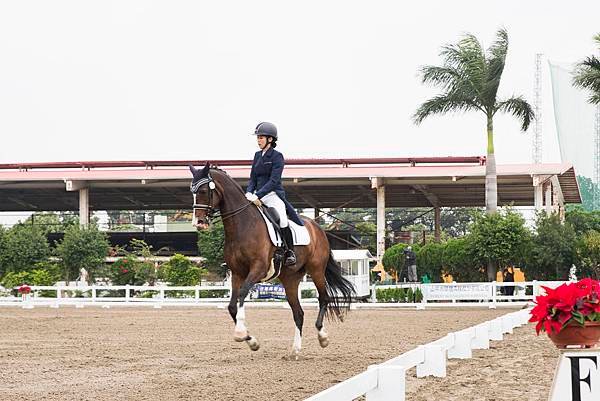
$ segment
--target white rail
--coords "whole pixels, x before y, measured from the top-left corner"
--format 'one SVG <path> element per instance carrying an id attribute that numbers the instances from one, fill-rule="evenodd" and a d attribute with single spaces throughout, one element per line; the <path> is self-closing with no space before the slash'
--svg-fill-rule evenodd
<path id="1" fill-rule="evenodd" d="M 349 401 L 366 394 L 366 401 L 405 401 L 406 393 L 406 370 L 416 367 L 418 378 L 429 376 L 446 377 L 447 360 L 451 358 L 465 359 L 472 358 L 472 349 L 489 349 L 489 340 L 502 340 L 505 333 L 512 333 L 513 328 L 526 324 L 529 318 L 529 310 L 524 309 L 460 331 L 449 334 L 442 338 L 428 344 L 420 346 L 399 356 L 377 365 L 370 366 L 368 370 L 306 399 L 305 401 Z"/>
<path id="2" fill-rule="evenodd" d="M 32 292 L 28 297 L 0 296 L 0 306 L 20 305 L 27 308 L 45 305 L 77 305 L 94 304 L 104 306 L 109 305 L 146 305 L 151 304 L 157 307 L 168 305 L 192 306 L 197 305 L 216 305 L 220 307 L 229 301 L 231 290 L 229 285 L 170 286 L 124 285 L 105 286 L 101 285 L 83 286 L 74 286 L 57 285 L 53 286 L 30 286 Z M 372 286 L 370 303 L 354 303 L 351 308 L 355 309 L 379 307 L 384 308 L 391 307 L 395 308 L 402 307 L 421 309 L 429 307 L 487 307 L 491 308 L 520 306 L 530 304 L 542 290 L 542 286 L 555 287 L 562 283 L 557 281 L 547 282 L 531 281 L 533 282 L 501 283 L 457 283 L 407 284 Z M 390 288 L 419 289 L 423 296 L 421 302 L 383 302 L 377 299 L 377 291 Z M 499 293 L 502 287 L 513 287 L 519 290 L 516 295 L 503 295 Z M 209 297 L 201 296 L 203 291 L 223 291 L 220 297 Z M 313 282 L 302 282 L 300 290 L 315 289 Z M 316 305 L 316 298 L 302 299 L 304 305 Z M 54 292 L 49 296 L 41 296 L 41 291 Z M 172 296 L 174 292 L 188 292 L 184 295 Z M 526 296 L 527 287 L 532 287 L 530 294 Z"/>

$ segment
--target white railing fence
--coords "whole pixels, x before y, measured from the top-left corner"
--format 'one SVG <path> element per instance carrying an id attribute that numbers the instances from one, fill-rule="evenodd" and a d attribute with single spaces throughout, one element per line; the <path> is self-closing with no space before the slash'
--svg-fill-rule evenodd
<path id="1" fill-rule="evenodd" d="M 534 281 L 514 283 L 455 283 L 407 284 L 372 286 L 371 291 L 370 303 L 354 303 L 352 308 L 356 309 L 373 307 L 376 302 L 378 307 L 410 307 L 420 309 L 428 307 L 461 306 L 470 306 L 495 308 L 499 306 L 521 306 L 530 303 L 542 290 L 542 286 L 555 287 L 562 283 L 557 281 L 547 282 Z M 0 298 L 0 305 L 15 305 L 22 303 L 28 306 L 55 304 L 92 304 L 96 303 L 131 304 L 152 304 L 158 307 L 162 304 L 181 304 L 191 305 L 223 303 L 229 300 L 231 289 L 230 284 L 214 285 L 184 286 L 113 285 L 69 286 L 64 285 L 44 286 L 30 286 L 32 292 L 26 297 L 11 296 L 7 290 Z M 421 290 L 422 298 L 420 302 L 389 300 L 378 299 L 378 290 L 399 289 Z M 304 304 L 316 303 L 316 298 L 302 298 L 302 290 L 311 290 L 316 294 L 313 282 L 301 282 L 299 294 Z M 514 288 L 513 295 L 503 295 L 501 288 Z M 256 293 L 251 292 L 250 301 Z"/>
<path id="2" fill-rule="evenodd" d="M 377 365 L 370 366 L 368 370 L 310 397 L 304 401 L 349 401 L 366 394 L 366 401 L 405 401 L 406 385 L 406 370 L 416 367 L 416 373 L 418 378 L 430 376 L 441 377 L 446 377 L 447 360 L 452 358 L 463 359 L 472 358 L 472 349 L 488 349 L 491 340 L 497 341 L 502 340 L 505 333 L 512 333 L 514 328 L 526 324 L 529 318 L 529 309 L 525 309 L 510 313 L 487 322 L 449 334 L 444 337 L 425 345 L 420 346 L 399 356 Z"/>

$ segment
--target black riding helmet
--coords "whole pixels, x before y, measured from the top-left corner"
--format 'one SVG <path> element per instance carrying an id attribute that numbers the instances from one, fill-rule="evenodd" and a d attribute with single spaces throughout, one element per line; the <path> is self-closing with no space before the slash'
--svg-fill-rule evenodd
<path id="1" fill-rule="evenodd" d="M 269 136 L 276 140 L 278 139 L 277 129 L 275 125 L 271 123 L 267 122 L 262 122 L 257 125 L 257 126 L 255 130 L 254 135 L 258 135 Z"/>

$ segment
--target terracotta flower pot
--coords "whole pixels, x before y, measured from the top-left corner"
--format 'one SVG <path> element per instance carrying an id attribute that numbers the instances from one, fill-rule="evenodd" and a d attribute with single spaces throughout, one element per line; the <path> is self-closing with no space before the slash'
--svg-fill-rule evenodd
<path id="1" fill-rule="evenodd" d="M 600 322 L 593 322 L 585 321 L 583 326 L 576 322 L 571 322 L 558 333 L 548 333 L 549 338 L 553 341 L 557 348 L 567 348 L 567 346 L 578 346 L 582 348 L 594 348 L 598 346 L 600 342 Z"/>

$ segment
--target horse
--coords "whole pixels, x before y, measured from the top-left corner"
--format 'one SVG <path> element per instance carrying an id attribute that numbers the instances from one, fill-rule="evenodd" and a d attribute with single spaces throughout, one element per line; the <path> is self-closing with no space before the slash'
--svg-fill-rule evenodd
<path id="1" fill-rule="evenodd" d="M 189 167 L 193 177 L 190 188 L 193 195 L 193 225 L 199 230 L 204 230 L 210 227 L 211 221 L 219 210 L 225 233 L 224 252 L 224 259 L 231 272 L 231 298 L 228 306 L 228 310 L 234 322 L 234 341 L 245 342 L 253 352 L 261 348 L 258 339 L 250 334 L 246 324 L 244 301 L 254 285 L 267 278 L 276 248 L 271 242 L 265 222 L 258 208 L 246 199 L 244 189 L 224 171 L 212 166 L 207 162 L 203 169 L 197 169 L 191 165 Z M 288 303 L 291 308 L 295 325 L 295 332 L 291 358 L 298 361 L 301 349 L 304 314 L 298 296 L 299 284 L 305 274 L 310 274 L 318 293 L 319 311 L 315 325 L 320 346 L 325 349 L 329 343 L 329 338 L 323 324 L 324 316 L 342 321 L 356 292 L 352 283 L 342 276 L 340 266 L 333 257 L 325 232 L 311 219 L 302 217 L 310 237 L 309 245 L 294 247 L 298 261 L 294 267 L 282 266 L 279 278 L 285 290 Z"/>

